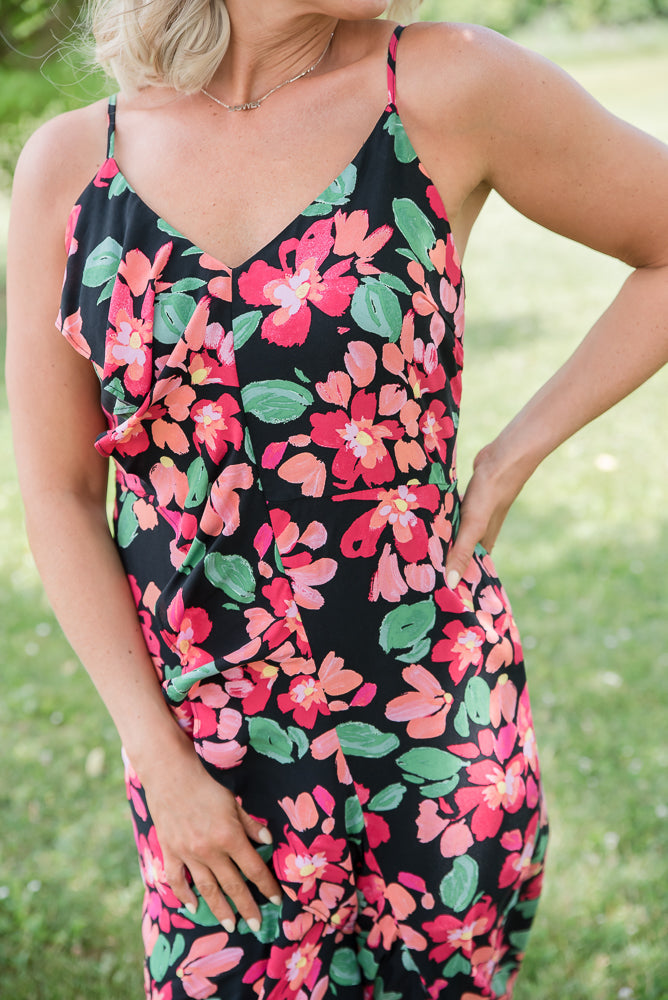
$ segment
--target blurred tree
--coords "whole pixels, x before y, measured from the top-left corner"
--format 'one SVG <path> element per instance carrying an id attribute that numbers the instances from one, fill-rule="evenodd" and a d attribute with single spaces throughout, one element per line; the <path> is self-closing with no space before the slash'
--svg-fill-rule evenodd
<path id="1" fill-rule="evenodd" d="M 82 11 L 83 4 L 77 0 L 0 0 L 0 57 L 4 63 L 10 63 L 24 55 L 43 55 L 69 35 Z"/>

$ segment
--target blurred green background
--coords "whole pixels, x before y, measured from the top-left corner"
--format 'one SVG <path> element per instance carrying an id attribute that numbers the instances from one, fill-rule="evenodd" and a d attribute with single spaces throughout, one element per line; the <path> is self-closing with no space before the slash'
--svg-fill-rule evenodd
<path id="1" fill-rule="evenodd" d="M 547 884 L 515 1000 L 665 1000 L 668 996 L 668 742 L 668 650 L 666 621 L 668 529 L 668 378 L 665 371 L 546 460 L 515 504 L 495 552 L 524 640 L 553 831 Z M 141 995 L 140 891 L 136 858 L 123 796 L 117 736 L 80 665 L 70 652 L 46 603 L 26 545 L 12 458 L 4 387 L 0 387 L 0 640 L 3 648 L 0 706 L 0 994 L 14 1000 L 133 1000 Z M 493 197 L 482 215 L 464 263 L 468 281 L 467 373 L 461 426 L 460 467 L 464 480 L 473 456 L 568 354 L 612 297 L 627 272 L 623 266 L 537 228 Z M 613 111 L 668 142 L 668 0 L 426 0 L 423 16 L 478 21 L 508 33 L 559 62 Z M 11 170 L 21 143 L 39 121 L 110 91 L 109 82 L 91 71 L 70 32 L 81 5 L 61 2 L 55 8 L 41 0 L 0 0 L 0 268 L 3 272 Z M 4 347 L 4 283 L 0 282 L 0 344 Z"/>

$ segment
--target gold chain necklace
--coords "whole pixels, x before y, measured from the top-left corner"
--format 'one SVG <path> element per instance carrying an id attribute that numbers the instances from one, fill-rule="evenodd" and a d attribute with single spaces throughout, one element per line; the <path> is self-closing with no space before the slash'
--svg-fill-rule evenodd
<path id="1" fill-rule="evenodd" d="M 216 97 L 203 88 L 201 88 L 201 92 L 210 99 L 230 112 L 239 111 L 246 111 L 259 108 L 266 99 L 273 94 L 284 87 L 312 73 L 320 64 L 327 53 L 331 44 L 334 32 L 332 31 L 325 48 L 315 63 L 297 75 L 279 84 L 257 99 L 242 104 L 234 105 L 229 105 Z"/>

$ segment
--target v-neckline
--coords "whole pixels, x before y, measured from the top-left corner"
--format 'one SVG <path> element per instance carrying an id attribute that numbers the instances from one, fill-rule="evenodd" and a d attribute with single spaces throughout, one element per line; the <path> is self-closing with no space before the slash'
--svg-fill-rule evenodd
<path id="1" fill-rule="evenodd" d="M 207 270 L 220 270 L 232 276 L 249 268 L 255 260 L 263 256 L 278 242 L 283 242 L 289 233 L 310 208 L 322 200 L 324 195 L 336 184 L 340 182 L 350 167 L 356 167 L 379 130 L 383 129 L 387 118 L 391 114 L 399 115 L 395 106 L 388 103 L 376 120 L 371 130 L 354 155 L 337 175 L 276 234 L 239 264 L 232 266 L 200 246 L 152 208 L 145 198 L 140 195 L 130 183 L 113 154 L 107 158 L 106 163 L 112 163 L 116 169 L 114 176 L 120 176 L 128 192 L 146 212 L 153 216 L 155 223 L 167 233 L 188 244 L 193 252 L 206 256 L 216 267 L 207 267 Z M 88 188 L 95 182 L 91 181 Z"/>

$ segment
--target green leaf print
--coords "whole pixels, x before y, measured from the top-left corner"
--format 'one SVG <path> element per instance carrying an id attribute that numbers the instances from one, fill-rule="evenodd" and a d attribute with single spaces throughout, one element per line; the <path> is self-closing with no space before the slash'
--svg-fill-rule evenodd
<path id="1" fill-rule="evenodd" d="M 348 754 L 352 756 L 363 756 L 371 758 L 379 758 L 387 755 L 399 745 L 399 739 L 395 734 L 383 733 L 371 724 L 359 722 L 347 722 L 336 725 L 336 731 L 344 754 Z"/>
<path id="2" fill-rule="evenodd" d="M 169 293 L 156 296 L 156 306 L 154 320 L 153 336 L 156 341 L 168 345 L 175 344 L 183 334 L 196 309 L 196 302 L 190 295 L 178 292 Z"/>
<path id="3" fill-rule="evenodd" d="M 303 730 L 293 726 L 289 726 L 287 732 L 296 745 L 298 757 L 301 759 L 308 751 L 310 747 L 310 744 L 308 738 Z"/>
<path id="4" fill-rule="evenodd" d="M 259 310 L 253 310 L 235 317 L 232 324 L 233 340 L 234 349 L 239 350 L 247 341 L 257 329 L 262 317 L 262 312 Z"/>
<path id="5" fill-rule="evenodd" d="M 437 798 L 450 794 L 456 787 L 459 782 L 458 774 L 446 780 L 428 784 L 422 786 L 421 791 L 422 795 L 429 798 Z"/>
<path id="6" fill-rule="evenodd" d="M 355 291 L 351 305 L 351 316 L 360 328 L 368 332 L 376 334 L 393 342 L 400 338 L 403 317 L 401 307 L 396 294 L 385 284 L 375 278 L 365 277 Z"/>
<path id="7" fill-rule="evenodd" d="M 206 546 L 199 538 L 194 538 L 190 545 L 186 557 L 181 564 L 178 571 L 187 575 L 201 562 L 205 555 L 206 551 Z"/>
<path id="8" fill-rule="evenodd" d="M 109 235 L 97 246 L 87 258 L 81 283 L 88 287 L 97 287 L 104 285 L 97 304 L 111 297 L 113 288 L 118 272 L 122 255 L 122 246 Z"/>
<path id="9" fill-rule="evenodd" d="M 184 907 L 179 911 L 187 919 L 200 926 L 211 927 L 219 925 L 220 921 L 212 912 L 203 897 L 198 897 L 198 904 L 196 912 L 193 914 Z"/>
<path id="10" fill-rule="evenodd" d="M 129 189 L 129 184 L 123 175 L 119 172 L 114 176 L 109 185 L 107 193 L 108 199 L 111 199 L 122 194 Z"/>
<path id="11" fill-rule="evenodd" d="M 407 790 L 405 786 L 400 783 L 395 783 L 386 787 L 372 797 L 368 804 L 368 810 L 374 812 L 391 810 L 398 806 Z"/>
<path id="12" fill-rule="evenodd" d="M 465 703 L 468 714 L 473 722 L 484 726 L 490 724 L 490 690 L 488 686 L 482 678 L 475 676 L 468 681 L 465 693 Z"/>
<path id="13" fill-rule="evenodd" d="M 353 986 L 361 983 L 361 969 L 355 952 L 352 948 L 344 947 L 340 947 L 334 953 L 328 971 L 330 976 L 333 981 L 342 986 Z"/>
<path id="14" fill-rule="evenodd" d="M 116 531 L 116 540 L 120 548 L 127 548 L 132 542 L 136 536 L 139 530 L 139 524 L 138 519 L 133 509 L 133 504 L 137 501 L 138 497 L 133 493 L 129 491 L 124 494 L 120 507 L 120 512 L 117 520 Z"/>
<path id="15" fill-rule="evenodd" d="M 364 817 L 361 804 L 356 795 L 346 799 L 345 806 L 345 825 L 346 833 L 350 836 L 360 833 L 365 828 Z"/>
<path id="16" fill-rule="evenodd" d="M 313 401 L 313 394 L 302 385 L 282 379 L 270 379 L 249 383 L 241 388 L 242 401 L 245 410 L 263 422 L 273 424 L 284 423 L 297 419 Z"/>
<path id="17" fill-rule="evenodd" d="M 180 293 L 199 289 L 207 283 L 204 280 L 191 277 L 187 277 L 177 281 L 171 285 L 171 293 Z"/>
<path id="18" fill-rule="evenodd" d="M 178 674 L 170 679 L 167 688 L 167 694 L 170 700 L 176 703 L 182 702 L 187 696 L 191 688 L 200 681 L 216 675 L 220 672 L 214 660 L 212 660 L 191 671 L 184 674 Z M 179 664 L 176 669 L 181 669 Z"/>
<path id="19" fill-rule="evenodd" d="M 168 939 L 161 933 L 160 933 L 149 958 L 149 970 L 153 978 L 157 980 L 164 977 L 170 965 L 176 963 L 185 951 L 186 946 L 183 934 L 177 934 L 170 950 Z"/>
<path id="20" fill-rule="evenodd" d="M 466 975 L 471 975 L 471 962 L 466 959 L 460 952 L 455 952 L 443 968 L 441 973 L 444 978 L 450 979 L 460 973 Z"/>
<path id="21" fill-rule="evenodd" d="M 382 621 L 379 633 L 379 642 L 382 649 L 386 652 L 399 649 L 406 649 L 410 651 L 411 657 L 416 651 L 416 647 L 422 648 L 424 644 L 423 640 L 432 628 L 436 618 L 436 611 L 434 601 L 429 599 L 408 605 L 401 605 L 388 613 Z M 420 656 L 413 656 L 414 661 L 419 660 Z"/>
<path id="22" fill-rule="evenodd" d="M 463 701 L 460 705 L 454 720 L 454 727 L 459 736 L 466 739 L 470 734 L 470 728 L 469 719 L 465 704 Z"/>
<path id="23" fill-rule="evenodd" d="M 454 912 L 458 913 L 468 908 L 476 893 L 479 881 L 479 866 L 474 859 L 465 854 L 454 859 L 451 871 L 441 880 L 440 887 L 441 898 L 446 907 L 451 908 Z"/>
<path id="24" fill-rule="evenodd" d="M 408 295 L 411 295 L 411 292 L 407 285 L 396 275 L 386 272 L 377 275 L 377 280 L 382 283 L 382 284 Z"/>
<path id="25" fill-rule="evenodd" d="M 392 113 L 387 120 L 384 127 L 394 139 L 394 150 L 397 160 L 403 163 L 408 163 L 416 159 L 417 155 L 405 131 L 402 121 L 397 113 Z"/>
<path id="26" fill-rule="evenodd" d="M 213 553 L 205 557 L 204 564 L 205 576 L 214 586 L 222 590 L 231 598 L 242 603 L 251 603 L 255 596 L 255 580 L 250 563 L 242 556 L 235 554 L 223 555 L 219 553 Z"/>
<path id="27" fill-rule="evenodd" d="M 431 747 L 417 747 L 408 751 L 397 758 L 397 763 L 404 772 L 432 781 L 448 779 L 469 763 L 446 751 Z"/>
<path id="28" fill-rule="evenodd" d="M 326 190 L 311 203 L 301 214 L 308 217 L 328 215 L 333 207 L 346 204 L 355 188 L 357 180 L 357 168 L 352 162 L 344 170 L 329 186 Z"/>
<path id="29" fill-rule="evenodd" d="M 282 728 L 272 719 L 261 717 L 254 717 L 249 720 L 249 740 L 250 744 L 256 752 L 284 764 L 293 763 L 292 750 L 292 741 Z"/>
<path id="30" fill-rule="evenodd" d="M 199 455 L 188 467 L 187 474 L 189 489 L 188 494 L 185 500 L 185 508 L 187 509 L 199 506 L 207 497 L 209 486 L 209 479 L 204 459 Z"/>
<path id="31" fill-rule="evenodd" d="M 431 223 L 421 210 L 411 199 L 402 198 L 393 200 L 393 210 L 396 223 L 408 242 L 411 250 L 419 262 L 429 271 L 434 270 L 434 266 L 428 254 L 428 250 L 434 247 L 436 240 L 434 229 Z"/>
<path id="32" fill-rule="evenodd" d="M 265 904 L 260 907 L 261 915 L 261 926 L 258 932 L 252 932 L 247 923 L 243 918 L 239 918 L 237 925 L 237 929 L 240 934 L 252 934 L 258 940 L 263 943 L 269 943 L 275 941 L 279 935 L 279 926 L 280 908 L 270 904 Z"/>

